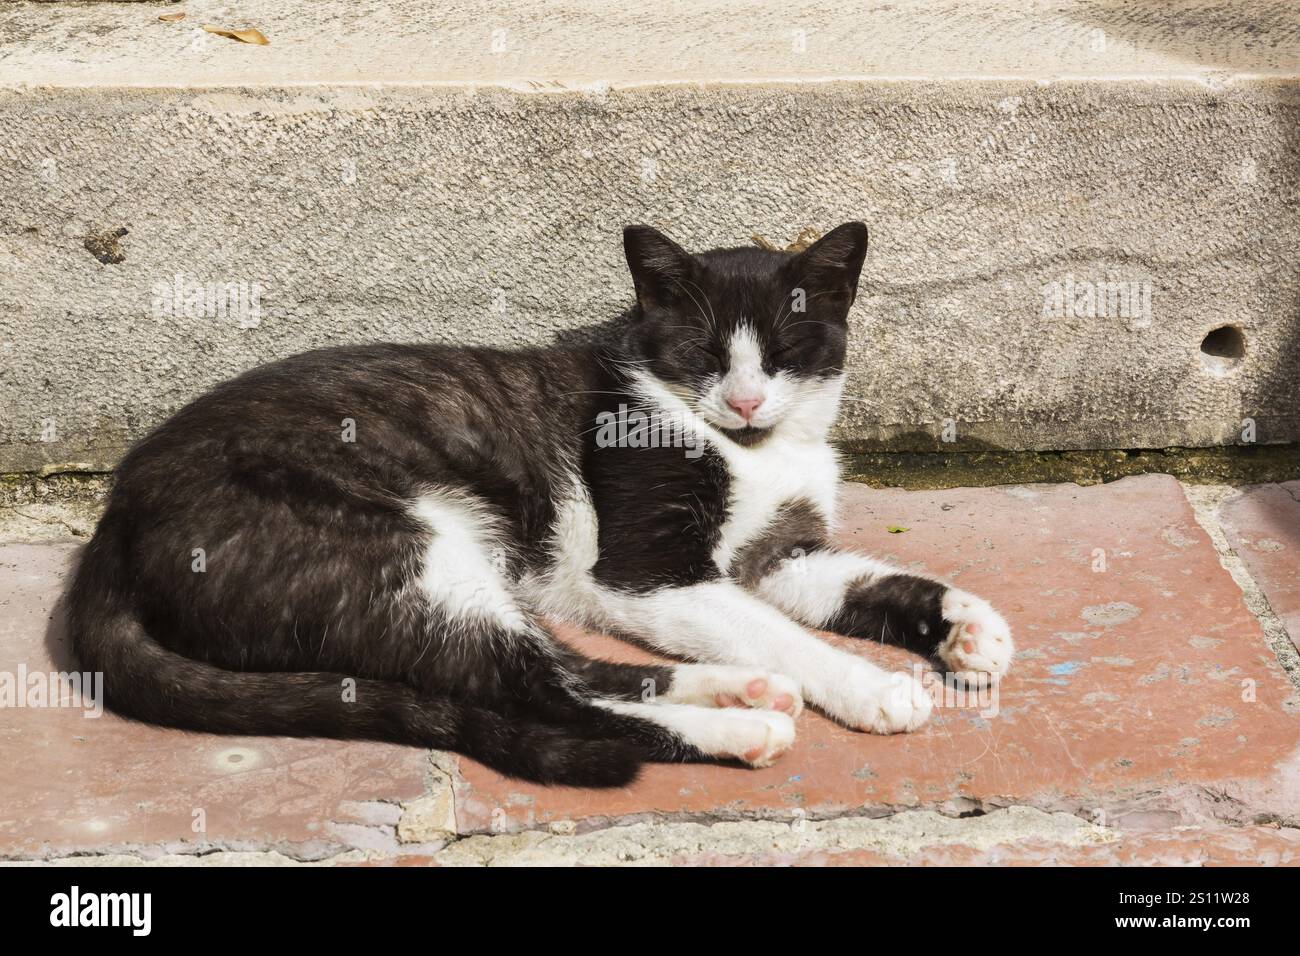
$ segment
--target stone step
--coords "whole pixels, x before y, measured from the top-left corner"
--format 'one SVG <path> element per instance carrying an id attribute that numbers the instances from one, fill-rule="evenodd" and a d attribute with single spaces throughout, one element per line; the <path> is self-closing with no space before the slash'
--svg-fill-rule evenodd
<path id="1" fill-rule="evenodd" d="M 250 0 L 232 8 L 202 0 L 184 4 L 0 5 L 0 471 L 111 467 L 129 441 L 214 382 L 266 360 L 322 345 L 388 338 L 523 345 L 613 317 L 630 299 L 619 234 L 625 222 L 653 222 L 691 248 L 791 239 L 851 218 L 867 221 L 874 235 L 855 311 L 842 440 L 868 448 L 1127 448 L 1300 440 L 1300 265 L 1300 18 L 1290 2 L 960 3 L 697 2 L 614 11 L 592 0 L 515 4 L 320 1 L 307 8 Z M 203 31 L 202 25 L 262 30 L 270 45 L 250 45 Z M 180 8 L 187 19 L 161 23 L 159 13 Z"/>

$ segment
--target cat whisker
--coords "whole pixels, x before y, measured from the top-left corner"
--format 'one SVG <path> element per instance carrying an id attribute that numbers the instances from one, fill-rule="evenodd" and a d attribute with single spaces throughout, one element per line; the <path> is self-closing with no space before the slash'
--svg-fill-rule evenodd
<path id="1" fill-rule="evenodd" d="M 774 323 L 774 329 L 777 331 L 784 329 L 784 320 L 788 318 L 793 312 L 793 301 L 791 301 L 783 316 Z M 828 292 L 820 292 L 808 297 L 805 302 L 818 298 L 824 295 L 831 294 Z M 790 294 L 786 297 L 793 300 L 793 295 L 794 289 L 790 289 Z"/>
<path id="2" fill-rule="evenodd" d="M 701 292 L 705 299 L 705 303 L 709 308 L 709 316 L 704 315 L 704 308 L 691 292 L 685 288 L 681 281 L 674 279 L 674 283 L 691 298 L 701 318 L 709 324 L 710 328 L 716 332 L 717 328 L 716 316 L 713 312 L 712 305 L 708 302 L 707 295 L 693 281 L 691 285 Z"/>
<path id="3" fill-rule="evenodd" d="M 709 309 L 709 316 L 712 328 L 717 329 L 717 320 L 711 303 L 706 293 L 697 284 L 692 281 L 691 285 L 695 287 L 700 293 Z"/>

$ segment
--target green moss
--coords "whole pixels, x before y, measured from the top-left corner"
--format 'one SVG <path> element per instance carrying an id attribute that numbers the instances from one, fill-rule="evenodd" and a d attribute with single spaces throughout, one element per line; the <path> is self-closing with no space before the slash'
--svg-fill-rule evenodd
<path id="1" fill-rule="evenodd" d="M 840 447 L 849 453 L 874 454 L 926 453 L 941 455 L 984 451 L 1001 452 L 1010 450 L 984 440 L 963 435 L 956 436 L 952 442 L 945 442 L 930 432 L 918 430 L 896 434 L 884 439 L 859 439 L 840 443 Z"/>
<path id="2" fill-rule="evenodd" d="M 111 479 L 111 475 L 101 472 L 59 472 L 45 477 L 30 473 L 0 474 L 0 507 L 45 502 L 101 502 L 106 499 Z"/>
<path id="3" fill-rule="evenodd" d="M 1102 483 L 1133 475 L 1152 473 L 1168 474 L 1193 483 L 1251 484 L 1300 479 L 1300 445 L 1257 445 L 1220 447 L 1046 452 L 994 450 L 966 450 L 943 452 L 866 451 L 860 442 L 849 446 L 841 446 L 846 478 L 877 487 L 900 487 L 912 489 L 934 489 L 1042 482 L 1071 482 L 1086 485 Z"/>
<path id="4" fill-rule="evenodd" d="M 880 450 L 860 441 L 839 444 L 846 479 L 874 486 L 932 489 L 1046 482 L 1072 482 L 1084 485 L 1103 483 L 1134 475 L 1162 472 L 1192 483 L 1253 484 L 1300 479 L 1300 444 L 1126 450 L 1020 451 L 968 447 L 944 452 Z M 61 472 L 44 477 L 28 473 L 0 475 L 0 506 L 46 501 L 102 502 L 107 496 L 112 476 L 101 472 Z"/>

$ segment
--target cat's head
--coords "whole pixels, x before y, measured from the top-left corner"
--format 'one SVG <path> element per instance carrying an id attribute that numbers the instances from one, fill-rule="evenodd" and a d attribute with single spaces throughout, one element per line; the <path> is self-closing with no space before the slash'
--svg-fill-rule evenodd
<path id="1" fill-rule="evenodd" d="M 703 419 L 743 445 L 759 442 L 780 429 L 823 432 L 831 425 L 839 399 L 847 334 L 847 313 L 854 299 L 868 240 L 868 229 L 858 221 L 841 225 L 798 254 L 751 247 L 715 250 L 692 255 L 654 228 L 637 224 L 624 229 L 625 252 L 638 298 L 623 347 L 636 374 L 669 391 Z"/>

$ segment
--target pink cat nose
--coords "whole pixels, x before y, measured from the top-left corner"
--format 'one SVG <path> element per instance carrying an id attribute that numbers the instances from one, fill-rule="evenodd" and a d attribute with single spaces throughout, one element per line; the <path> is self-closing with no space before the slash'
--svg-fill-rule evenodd
<path id="1" fill-rule="evenodd" d="M 727 404 L 747 422 L 751 420 L 756 411 L 763 403 L 764 399 L 761 396 L 752 398 L 727 398 Z"/>

